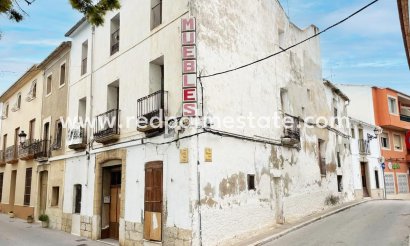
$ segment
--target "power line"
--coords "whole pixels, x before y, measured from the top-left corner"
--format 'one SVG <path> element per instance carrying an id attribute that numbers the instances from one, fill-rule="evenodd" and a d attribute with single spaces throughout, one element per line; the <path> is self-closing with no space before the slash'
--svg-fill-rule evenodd
<path id="1" fill-rule="evenodd" d="M 198 77 L 199 79 L 204 78 L 212 77 L 228 73 L 245 68 L 268 59 L 272 57 L 276 56 L 304 43 L 318 36 L 335 27 L 343 23 L 361 12 L 374 4 L 380 0 L 374 0 L 368 4 L 342 20 L 313 35 L 287 48 L 263 58 L 255 61 L 235 68 L 220 72 L 208 75 L 199 75 Z"/>

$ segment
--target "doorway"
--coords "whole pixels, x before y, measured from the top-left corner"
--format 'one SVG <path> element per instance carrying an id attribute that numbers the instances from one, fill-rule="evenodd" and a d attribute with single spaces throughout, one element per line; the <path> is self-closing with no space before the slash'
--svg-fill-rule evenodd
<path id="1" fill-rule="evenodd" d="M 9 203 L 11 212 L 12 211 L 14 210 L 15 199 L 16 181 L 17 174 L 17 170 L 13 170 L 11 174 L 10 190 Z"/>
<path id="2" fill-rule="evenodd" d="M 40 215 L 43 214 L 45 214 L 47 202 L 47 195 L 48 177 L 48 171 L 43 171 L 40 173 L 40 177 L 39 202 L 39 211 Z"/>
<path id="3" fill-rule="evenodd" d="M 121 165 L 117 165 L 103 168 L 102 185 L 102 212 L 101 216 L 102 220 L 101 238 L 104 239 L 109 238 L 117 240 L 119 239 L 119 225 L 120 219 L 121 197 L 121 183 L 122 179 L 121 170 Z"/>
<path id="4" fill-rule="evenodd" d="M 147 163 L 145 169 L 145 183 L 144 212 L 144 239 L 154 241 L 162 241 L 162 218 L 163 196 L 163 163 L 159 161 Z"/>
<path id="5" fill-rule="evenodd" d="M 369 194 L 367 185 L 366 168 L 366 164 L 365 162 L 361 162 L 361 177 L 363 189 L 363 197 L 369 197 Z"/>

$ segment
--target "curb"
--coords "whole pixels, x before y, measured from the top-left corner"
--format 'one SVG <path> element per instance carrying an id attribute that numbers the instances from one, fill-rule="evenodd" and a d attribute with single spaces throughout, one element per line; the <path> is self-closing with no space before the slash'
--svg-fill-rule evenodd
<path id="1" fill-rule="evenodd" d="M 329 212 L 318 217 L 304 222 L 300 224 L 294 226 L 281 232 L 265 238 L 249 245 L 256 246 L 260 246 L 269 242 L 273 241 L 282 237 L 294 231 L 304 227 L 317 221 L 321 220 L 325 218 L 343 211 L 359 205 L 368 202 L 372 200 L 365 200 L 357 203 L 351 204 L 333 211 Z"/>

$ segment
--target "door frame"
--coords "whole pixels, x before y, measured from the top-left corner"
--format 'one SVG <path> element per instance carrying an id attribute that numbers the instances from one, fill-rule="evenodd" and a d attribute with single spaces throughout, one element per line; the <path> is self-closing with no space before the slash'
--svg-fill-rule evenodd
<path id="1" fill-rule="evenodd" d="M 371 192 L 370 194 L 371 187 L 369 187 L 370 182 L 368 172 L 368 162 L 360 162 L 360 167 L 361 179 L 362 183 L 363 197 L 365 197 L 365 191 L 365 188 L 368 196 L 366 196 L 367 197 L 371 197 Z M 362 176 L 364 175 L 365 183 L 364 185 Z"/>

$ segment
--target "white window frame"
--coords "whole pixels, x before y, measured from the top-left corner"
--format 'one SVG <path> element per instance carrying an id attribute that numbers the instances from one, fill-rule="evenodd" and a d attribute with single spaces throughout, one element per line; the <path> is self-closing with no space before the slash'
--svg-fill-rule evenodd
<path id="1" fill-rule="evenodd" d="M 52 94 L 52 90 L 53 86 L 52 87 L 53 80 L 52 82 L 53 77 L 53 73 L 49 73 L 46 77 L 46 81 L 45 82 L 46 86 L 45 90 L 46 88 L 45 94 L 46 92 L 46 97 L 50 96 Z M 51 92 L 47 94 L 48 88 L 48 79 L 51 75 L 51 80 L 50 87 L 51 85 L 50 91 Z"/>
<path id="2" fill-rule="evenodd" d="M 390 133 L 389 131 L 385 131 L 381 134 L 380 139 L 380 145 L 383 150 L 391 150 L 391 144 L 390 137 Z M 384 133 L 387 134 L 387 138 L 388 142 L 387 140 L 388 144 L 388 147 L 384 147 L 382 144 L 382 141 L 381 140 Z"/>
<path id="3" fill-rule="evenodd" d="M 59 88 L 60 88 L 64 87 L 67 82 L 67 64 L 65 60 L 60 64 L 59 69 Z M 61 68 L 64 64 L 65 66 L 65 72 L 64 79 L 65 79 L 63 84 L 61 84 Z"/>
<path id="4" fill-rule="evenodd" d="M 387 98 L 388 96 L 388 108 L 389 112 L 391 115 L 395 115 L 397 116 L 399 115 L 399 111 L 398 98 L 393 96 L 388 95 Z M 395 100 L 395 104 L 396 112 L 392 112 L 391 110 L 390 99 L 394 99 Z"/>
<path id="5" fill-rule="evenodd" d="M 403 139 L 401 134 L 397 133 L 392 133 L 393 137 L 393 150 L 397 152 L 403 152 L 404 147 L 403 146 Z M 400 137 L 401 149 L 396 149 L 395 142 L 395 136 L 399 136 Z"/>

